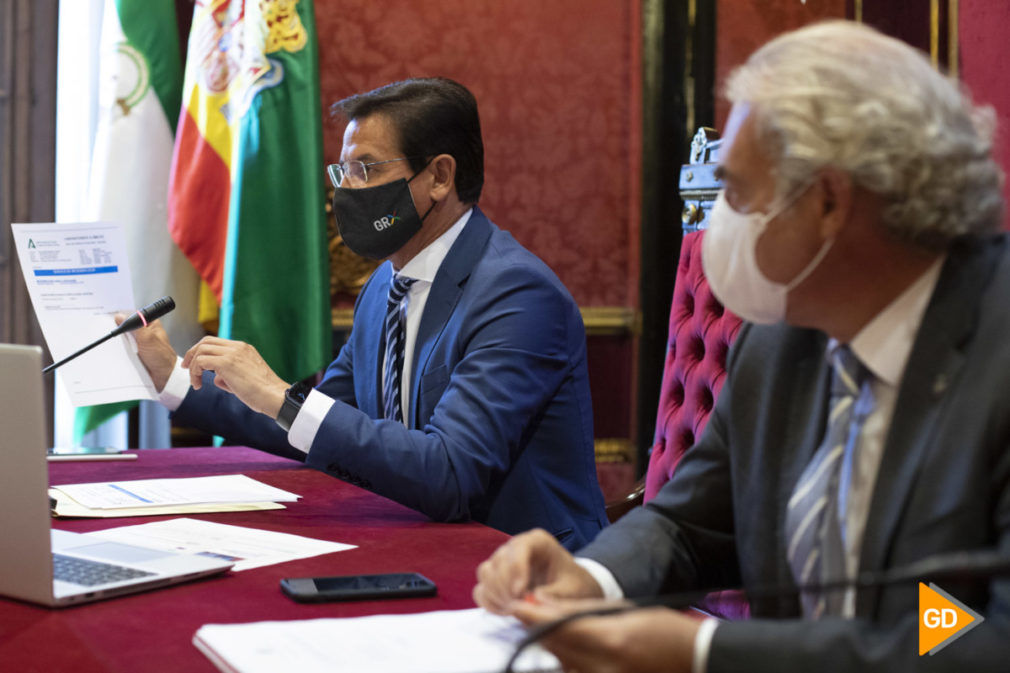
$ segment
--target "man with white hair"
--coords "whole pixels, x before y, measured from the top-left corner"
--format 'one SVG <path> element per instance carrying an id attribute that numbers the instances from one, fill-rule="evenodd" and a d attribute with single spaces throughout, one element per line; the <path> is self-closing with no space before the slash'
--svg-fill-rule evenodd
<path id="1" fill-rule="evenodd" d="M 727 380 L 705 432 L 655 499 L 608 528 L 573 558 L 542 531 L 516 536 L 478 569 L 477 604 L 536 624 L 584 607 L 586 598 L 644 597 L 741 585 L 750 591 L 751 621 L 698 621 L 666 608 L 653 608 L 575 621 L 544 639 L 569 671 L 978 671 L 1005 670 L 1010 657 L 1010 580 L 979 577 L 937 581 L 942 588 L 986 619 L 935 656 L 920 657 L 917 583 L 828 591 L 799 588 L 895 569 L 953 551 L 1010 553 L 1010 259 L 1002 224 L 1001 174 L 991 156 L 992 114 L 980 110 L 913 48 L 858 24 L 832 21 L 785 34 L 758 50 L 727 82 L 731 103 L 719 171 L 724 184 L 703 243 L 703 264 L 714 293 L 746 321 L 729 359 Z"/>

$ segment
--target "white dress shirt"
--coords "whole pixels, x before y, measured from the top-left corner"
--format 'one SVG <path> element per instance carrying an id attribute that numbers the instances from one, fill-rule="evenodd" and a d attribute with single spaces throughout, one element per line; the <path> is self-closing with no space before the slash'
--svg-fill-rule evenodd
<path id="1" fill-rule="evenodd" d="M 466 211 L 450 228 L 411 259 L 397 273 L 416 280 L 410 288 L 406 297 L 407 304 L 404 346 L 404 359 L 401 390 L 404 425 L 408 425 L 409 413 L 410 387 L 409 383 L 413 365 L 414 348 L 423 311 L 435 276 L 444 259 L 471 216 L 472 208 Z M 316 390 L 311 390 L 288 432 L 288 441 L 295 448 L 308 453 L 320 426 L 335 400 Z M 158 400 L 172 411 L 179 407 L 189 390 L 190 384 L 188 370 L 182 369 L 180 357 Z M 386 364 L 384 360 L 383 365 L 383 381 Z"/>
<path id="2" fill-rule="evenodd" d="M 887 435 L 892 419 L 898 391 L 910 353 L 946 256 L 942 256 L 910 286 L 862 328 L 850 343 L 850 348 L 873 375 L 871 387 L 875 402 L 872 412 L 867 416 L 855 445 L 851 484 L 848 495 L 846 515 L 846 569 L 848 577 L 856 574 L 873 491 Z M 705 673 L 712 640 L 718 624 L 718 620 L 710 618 L 702 623 L 695 637 L 692 673 Z M 590 573 L 600 585 L 607 599 L 619 599 L 624 597 L 622 589 L 609 569 L 592 559 L 578 558 L 577 562 Z M 855 589 L 847 591 L 842 615 L 852 618 L 855 613 Z M 831 339 L 825 357 L 838 342 Z"/>
<path id="3" fill-rule="evenodd" d="M 401 375 L 401 407 L 404 424 L 409 426 L 410 381 L 413 369 L 413 359 L 418 330 L 425 305 L 436 274 L 446 256 L 472 214 L 472 209 L 469 209 L 445 232 L 406 263 L 403 268 L 395 271 L 401 276 L 416 279 L 408 291 L 405 299 L 407 303 L 404 333 L 404 357 Z M 383 381 L 388 363 L 384 360 L 383 365 Z"/>
<path id="4" fill-rule="evenodd" d="M 888 431 L 891 425 L 899 388 L 914 341 L 946 256 L 942 256 L 918 279 L 859 331 L 848 346 L 873 375 L 871 387 L 875 406 L 866 419 L 855 444 L 851 484 L 847 498 L 846 518 L 846 576 L 856 576 L 871 501 Z M 846 593 L 842 615 L 850 618 L 855 615 L 855 588 Z"/>

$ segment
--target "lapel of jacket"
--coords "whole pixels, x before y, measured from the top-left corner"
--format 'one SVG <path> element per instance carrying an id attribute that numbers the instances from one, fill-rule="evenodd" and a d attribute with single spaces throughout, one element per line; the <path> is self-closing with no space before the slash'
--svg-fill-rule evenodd
<path id="1" fill-rule="evenodd" d="M 418 404 L 421 375 L 425 369 L 435 344 L 444 330 L 463 290 L 464 285 L 492 233 L 493 226 L 478 207 L 474 206 L 470 218 L 442 262 L 436 274 L 425 305 L 416 337 L 411 377 L 410 412 L 412 428 L 419 427 Z"/>
<path id="2" fill-rule="evenodd" d="M 916 336 L 900 386 L 875 485 L 863 539 L 859 571 L 883 569 L 887 564 L 894 536 L 902 517 L 928 447 L 935 422 L 944 403 L 944 397 L 964 362 L 964 349 L 975 330 L 979 300 L 991 276 L 1000 249 L 989 240 L 957 245 L 951 249 Z M 856 608 L 857 615 L 868 616 L 875 612 L 880 591 L 859 591 Z"/>
<path id="3" fill-rule="evenodd" d="M 363 308 L 367 309 L 367 314 L 360 317 L 355 317 L 357 324 L 375 329 L 374 333 L 364 339 L 362 343 L 375 346 L 375 352 L 363 354 L 363 360 L 371 359 L 375 368 L 373 394 L 369 395 L 375 407 L 371 410 L 364 409 L 372 418 L 382 418 L 384 413 L 383 392 L 383 369 L 385 349 L 385 325 L 387 302 L 393 271 L 391 263 L 386 262 L 375 271 L 376 298 L 367 304 L 363 302 Z"/>
<path id="4" fill-rule="evenodd" d="M 823 442 L 827 422 L 830 392 L 830 372 L 826 357 L 828 338 L 824 332 L 807 329 L 795 332 L 798 336 L 791 341 L 792 353 L 795 358 L 792 364 L 794 386 L 786 404 L 788 439 L 774 450 L 782 456 L 779 466 L 782 481 L 778 494 L 779 502 L 776 508 L 778 515 L 778 558 L 777 581 L 783 586 L 796 586 L 788 559 L 787 508 L 799 478 Z M 775 614 L 780 618 L 801 615 L 799 595 L 779 601 Z"/>

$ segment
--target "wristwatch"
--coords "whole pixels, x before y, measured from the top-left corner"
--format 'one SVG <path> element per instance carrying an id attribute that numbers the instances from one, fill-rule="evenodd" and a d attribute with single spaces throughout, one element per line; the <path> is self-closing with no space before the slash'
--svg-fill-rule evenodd
<path id="1" fill-rule="evenodd" d="M 285 391 L 285 399 L 276 419 L 276 423 L 285 431 L 289 431 L 304 402 L 313 388 L 304 382 L 297 382 Z"/>

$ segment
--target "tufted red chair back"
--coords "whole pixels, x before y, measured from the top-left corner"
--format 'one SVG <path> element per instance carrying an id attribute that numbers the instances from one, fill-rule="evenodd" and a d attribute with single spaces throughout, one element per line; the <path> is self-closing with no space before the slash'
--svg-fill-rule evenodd
<path id="1" fill-rule="evenodd" d="M 654 441 L 646 474 L 644 500 L 649 501 L 673 474 L 682 456 L 702 433 L 726 375 L 725 367 L 727 352 L 741 325 L 741 319 L 724 309 L 711 292 L 702 270 L 701 243 L 704 231 L 684 234 L 670 315 L 667 351 Z"/>
<path id="2" fill-rule="evenodd" d="M 725 379 L 727 353 L 741 326 L 741 319 L 725 309 L 712 293 L 702 271 L 701 244 L 704 231 L 684 234 L 670 315 L 667 352 L 654 442 L 645 478 L 644 501 L 650 500 L 672 476 L 681 458 L 702 433 Z M 711 593 L 698 606 L 717 616 L 729 619 L 746 619 L 749 614 L 749 607 L 743 595 L 738 592 Z"/>

